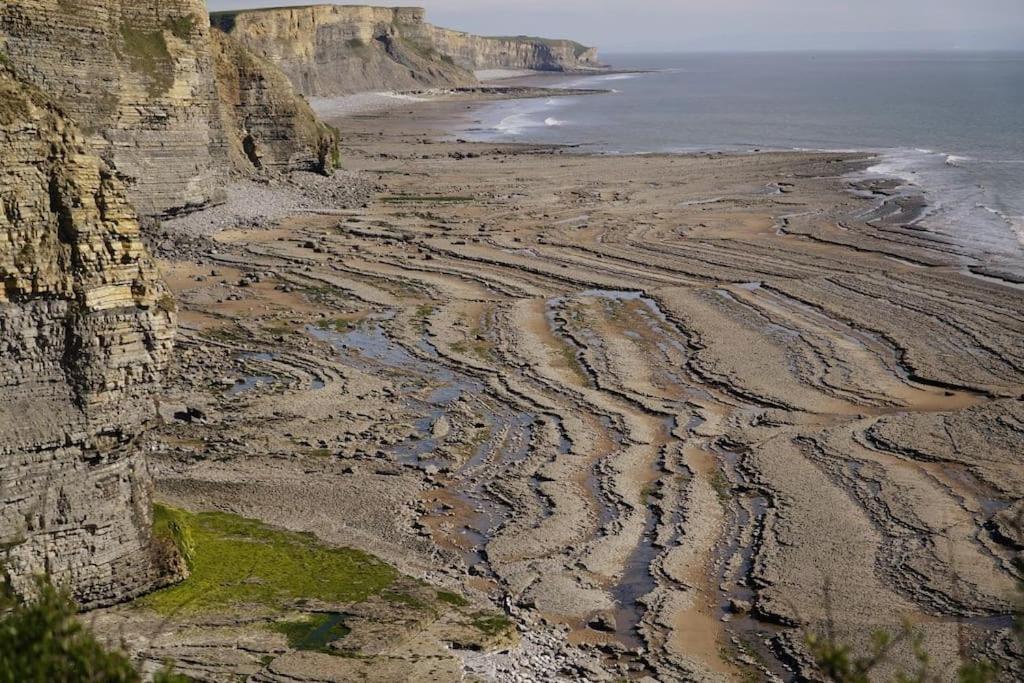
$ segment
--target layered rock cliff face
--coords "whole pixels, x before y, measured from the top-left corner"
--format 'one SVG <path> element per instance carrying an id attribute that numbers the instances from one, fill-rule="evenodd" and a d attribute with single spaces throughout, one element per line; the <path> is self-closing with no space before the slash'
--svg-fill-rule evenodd
<path id="1" fill-rule="evenodd" d="M 0 541 L 3 578 L 20 593 L 32 593 L 34 575 L 46 573 L 70 588 L 81 605 L 89 607 L 126 599 L 151 587 L 159 574 L 159 561 L 151 547 L 149 481 L 144 458 L 131 441 L 155 412 L 153 397 L 170 356 L 174 320 L 173 307 L 140 240 L 138 220 L 126 200 L 122 184 L 103 161 L 91 153 L 82 135 L 36 88 L 20 83 L 0 64 L 0 339 Z"/>
<path id="2" fill-rule="evenodd" d="M 80 125 L 90 144 L 127 184 L 130 199 L 141 215 L 167 215 L 219 200 L 224 177 L 232 170 L 323 170 L 336 141 L 334 133 L 321 125 L 278 69 L 210 30 L 205 0 L 22 0 L 0 3 L 0 46 L 17 75 L 46 91 Z"/>
<path id="3" fill-rule="evenodd" d="M 449 56 L 459 65 L 471 70 L 500 69 L 551 71 L 582 71 L 602 68 L 598 55 L 598 50 L 570 40 L 559 40 L 525 36 L 497 37 L 484 37 L 437 27 L 431 27 L 432 40 L 438 51 Z"/>
<path id="4" fill-rule="evenodd" d="M 572 42 L 523 37 L 487 38 L 436 27 L 424 21 L 425 11 L 419 8 L 392 8 L 357 6 L 318 5 L 301 7 L 214 13 L 211 23 L 281 67 L 303 95 L 321 97 L 371 90 L 469 86 L 475 84 L 474 69 L 501 68 L 567 71 L 598 67 L 597 51 Z"/>
<path id="5" fill-rule="evenodd" d="M 124 177 L 135 208 L 146 216 L 209 202 L 223 184 L 216 181 L 227 168 L 226 146 L 217 104 L 205 0 L 20 0 L 0 4 L 0 30 L 8 57 L 19 76 L 35 84 L 51 95 L 83 129 L 90 145 Z"/>
<path id="6" fill-rule="evenodd" d="M 433 47 L 429 28 L 423 21 L 423 11 L 415 8 L 317 5 L 313 6 L 211 14 L 212 24 L 279 66 L 289 78 L 298 91 L 307 96 L 327 96 L 361 91 L 387 89 L 409 89 L 436 86 L 454 87 L 474 84 L 475 79 L 471 73 L 443 56 Z"/>
<path id="7" fill-rule="evenodd" d="M 223 125 L 227 135 L 229 156 L 235 169 L 245 172 L 304 170 L 327 173 L 337 165 L 339 134 L 319 120 L 306 101 L 295 93 L 287 77 L 276 65 L 260 57 L 221 31 L 214 29 L 211 34 Z"/>

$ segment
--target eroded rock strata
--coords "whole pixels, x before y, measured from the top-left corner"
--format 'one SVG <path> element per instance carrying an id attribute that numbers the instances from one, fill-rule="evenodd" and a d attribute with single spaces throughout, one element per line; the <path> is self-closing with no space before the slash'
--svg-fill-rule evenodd
<path id="1" fill-rule="evenodd" d="M 151 438 L 160 495 L 191 509 L 224 509 L 372 552 L 413 575 L 507 613 L 522 635 L 506 652 L 474 651 L 455 642 L 439 651 L 426 612 L 336 642 L 358 657 L 303 652 L 241 618 L 215 625 L 187 616 L 137 647 L 150 662 L 173 656 L 206 680 L 228 680 L 240 672 L 262 681 L 430 678 L 434 680 L 804 680 L 815 676 L 805 637 L 833 626 L 840 640 L 863 652 L 873 632 L 913 621 L 940 677 L 953 681 L 962 652 L 999 662 L 1005 681 L 1021 676 L 1022 651 L 1010 628 L 1019 578 L 1020 448 L 1024 425 L 1020 290 L 971 273 L 986 257 L 941 235 L 895 220 L 881 230 L 873 218 L 890 199 L 877 179 L 859 184 L 849 176 L 870 163 L 859 155 L 797 154 L 591 158 L 544 148 L 449 142 L 409 145 L 430 135 L 419 124 L 383 118 L 345 120 L 348 165 L 385 185 L 367 208 L 283 221 L 279 227 L 216 235 L 216 255 L 168 261 L 168 281 L 182 299 L 184 331 L 170 397 L 203 417 L 174 420 Z M 138 610 L 104 614 L 107 629 L 145 632 Z M 887 673 L 913 666 L 913 652 L 902 642 Z"/>
<path id="2" fill-rule="evenodd" d="M 54 98 L 86 135 L 88 143 L 126 183 L 129 198 L 141 216 L 155 216 L 181 212 L 224 199 L 224 180 L 235 170 L 243 173 L 306 170 L 325 171 L 332 166 L 337 134 L 323 126 L 277 68 L 210 28 L 205 0 L 130 2 L 126 0 L 22 0 L 0 4 L 0 50 L 19 77 L 32 82 Z"/>
<path id="3" fill-rule="evenodd" d="M 255 54 L 221 31 L 214 29 L 211 34 L 221 112 L 228 141 L 228 151 L 233 167 L 241 172 L 282 171 L 300 170 L 329 173 L 337 163 L 338 134 L 321 122 L 305 100 L 296 94 L 286 76 L 273 64 Z"/>
<path id="4" fill-rule="evenodd" d="M 0 33 L 5 53 L 19 76 L 43 89 L 80 125 L 90 144 L 125 180 L 131 201 L 143 216 L 204 204 L 217 197 L 227 166 L 225 138 L 219 117 L 205 0 L 172 0 L 157 2 L 136 2 L 129 0 L 21 0 L 0 5 Z"/>
<path id="5" fill-rule="evenodd" d="M 444 55 L 448 56 L 457 64 L 470 70 L 502 69 L 548 71 L 582 71 L 602 68 L 596 48 L 584 46 L 577 41 L 526 36 L 510 36 L 502 37 L 480 36 L 435 26 L 428 25 L 434 47 Z"/>
<path id="6" fill-rule="evenodd" d="M 361 6 L 315 5 L 308 6 L 212 13 L 213 24 L 281 67 L 302 94 L 316 98 L 363 91 L 469 86 L 476 83 L 473 69 L 497 68 L 565 71 L 599 67 L 596 50 L 571 41 L 523 37 L 487 38 L 433 26 L 424 20 L 424 10 L 412 7 L 393 8 Z"/>
<path id="7" fill-rule="evenodd" d="M 140 240 L 139 224 L 119 180 L 90 149 L 73 124 L 35 88 L 17 82 L 5 67 L 0 67 L 0 274 L 0 394 L 0 534 L 5 578 L 17 592 L 32 593 L 34 576 L 45 573 L 69 588 L 84 608 L 124 600 L 152 587 L 160 574 L 159 560 L 150 544 L 150 480 L 145 460 L 133 440 L 155 413 L 154 398 L 170 356 L 174 321 L 173 304 Z"/>

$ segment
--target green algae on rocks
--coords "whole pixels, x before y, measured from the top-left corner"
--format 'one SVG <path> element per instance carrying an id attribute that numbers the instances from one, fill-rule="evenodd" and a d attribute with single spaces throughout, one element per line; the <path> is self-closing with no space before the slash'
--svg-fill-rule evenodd
<path id="1" fill-rule="evenodd" d="M 390 566 L 359 550 L 327 547 L 308 534 L 277 530 L 256 521 L 221 512 L 189 513 L 156 505 L 154 534 L 170 534 L 187 562 L 191 574 L 182 582 L 141 599 L 138 603 L 165 615 L 216 611 L 234 607 L 254 607 L 275 611 L 284 610 L 299 600 L 318 600 L 334 603 L 360 602 L 387 589 L 400 575 Z M 183 545 L 188 538 L 191 546 Z"/>
<path id="2" fill-rule="evenodd" d="M 322 652 L 329 654 L 342 654 L 328 646 L 333 642 L 343 638 L 352 631 L 344 623 L 346 615 L 339 613 L 320 613 L 298 620 L 277 622 L 271 626 L 272 630 L 282 633 L 287 639 L 289 647 L 298 650 Z"/>

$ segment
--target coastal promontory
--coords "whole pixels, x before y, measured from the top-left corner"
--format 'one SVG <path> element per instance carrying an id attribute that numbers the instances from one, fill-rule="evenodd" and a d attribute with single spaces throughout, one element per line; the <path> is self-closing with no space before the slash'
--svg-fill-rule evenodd
<path id="1" fill-rule="evenodd" d="M 426 22 L 424 9 L 413 7 L 392 7 L 317 5 L 212 13 L 211 23 L 282 68 L 299 92 L 310 97 L 327 97 L 362 91 L 472 86 L 477 83 L 473 70 L 498 69 L 553 71 L 582 71 L 600 68 L 597 50 L 573 41 L 520 36 L 506 37 L 485 37 L 438 27 Z"/>

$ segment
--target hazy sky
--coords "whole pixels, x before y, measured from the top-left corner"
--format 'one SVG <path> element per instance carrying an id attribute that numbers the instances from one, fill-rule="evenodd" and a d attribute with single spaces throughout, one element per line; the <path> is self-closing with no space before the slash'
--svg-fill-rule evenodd
<path id="1" fill-rule="evenodd" d="M 402 4 L 426 6 L 431 23 L 457 29 L 490 35 L 529 34 L 573 38 L 608 51 L 638 51 L 828 49 L 1024 49 L 1024 0 L 413 0 Z M 208 0 L 212 10 L 249 7 L 311 4 L 309 0 Z"/>

